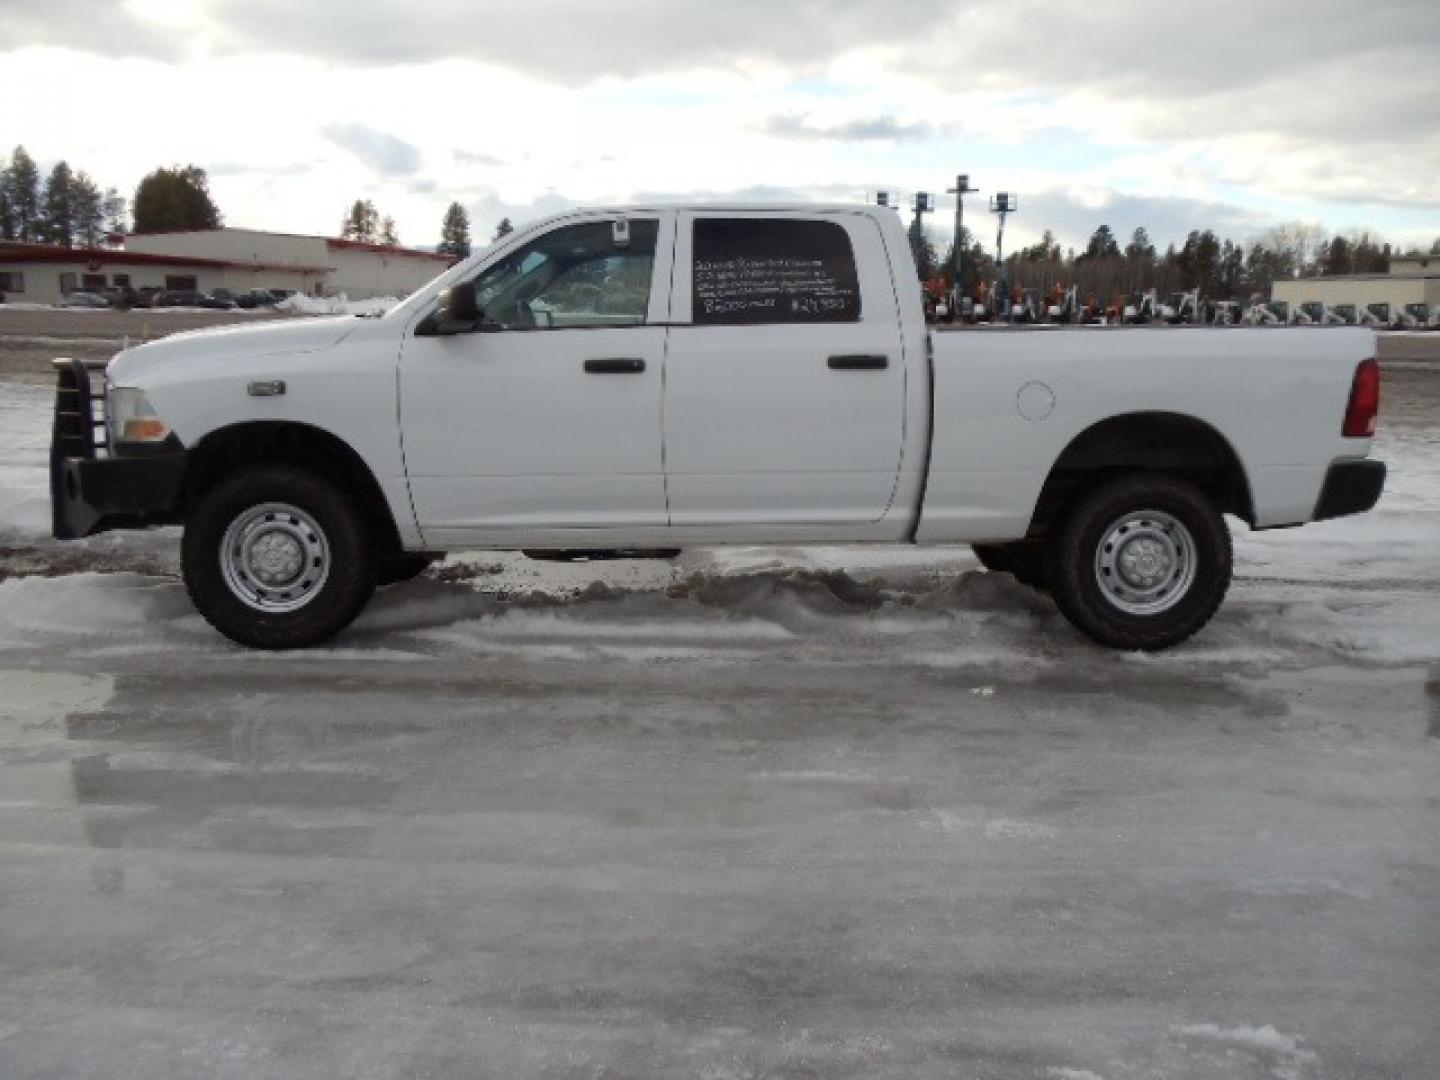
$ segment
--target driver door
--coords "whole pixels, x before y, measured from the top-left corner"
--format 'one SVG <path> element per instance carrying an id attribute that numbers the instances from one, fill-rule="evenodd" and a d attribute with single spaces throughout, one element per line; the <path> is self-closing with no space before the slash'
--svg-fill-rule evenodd
<path id="1" fill-rule="evenodd" d="M 554 542 L 577 541 L 574 531 L 608 530 L 605 541 L 641 540 L 668 525 L 661 445 L 662 381 L 674 215 L 657 213 L 631 216 L 602 215 L 568 220 L 498 256 L 470 281 L 485 317 L 481 330 L 448 336 L 416 336 L 413 324 L 404 341 L 400 367 L 400 419 L 406 467 L 415 513 L 426 543 L 438 547 L 471 543 L 504 544 L 523 528 L 526 543 L 537 543 L 537 531 L 555 531 Z"/>

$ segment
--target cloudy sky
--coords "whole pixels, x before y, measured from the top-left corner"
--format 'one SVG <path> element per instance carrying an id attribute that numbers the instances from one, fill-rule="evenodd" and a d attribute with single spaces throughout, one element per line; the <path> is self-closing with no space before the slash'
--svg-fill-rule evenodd
<path id="1" fill-rule="evenodd" d="M 1007 4 L 906 0 L 546 0 L 0 0 L 0 67 L 8 89 L 0 140 L 25 146 L 45 167 L 62 157 L 127 194 L 150 167 L 174 163 L 204 166 L 228 224 L 289 231 L 334 232 L 347 201 L 366 196 L 397 220 L 404 242 L 431 246 L 451 199 L 468 207 L 477 236 L 487 237 L 502 214 L 519 222 L 574 203 L 696 198 L 862 201 L 876 191 L 943 191 L 962 170 L 984 193 L 967 201 L 967 221 L 993 240 L 983 199 L 1000 188 L 1020 194 L 1006 237 L 1024 244 L 1048 227 L 1072 245 L 1105 222 L 1122 235 L 1143 224 L 1161 246 L 1200 226 L 1243 240 L 1280 221 L 1305 220 L 1335 231 L 1367 227 L 1402 245 L 1440 237 L 1440 21 L 1432 0 L 1226 0 L 1165 6 L 1150 0 L 1010 0 Z M 954 203 L 942 195 L 936 232 L 948 229 Z"/>

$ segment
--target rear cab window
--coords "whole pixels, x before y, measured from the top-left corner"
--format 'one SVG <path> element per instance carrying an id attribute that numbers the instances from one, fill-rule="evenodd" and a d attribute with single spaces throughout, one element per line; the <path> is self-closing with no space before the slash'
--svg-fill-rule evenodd
<path id="1" fill-rule="evenodd" d="M 691 287 L 692 322 L 697 325 L 743 325 L 770 323 L 853 322 L 860 320 L 861 298 L 854 249 L 844 227 L 831 221 L 741 218 L 704 218 L 694 221 Z"/>
<path id="2" fill-rule="evenodd" d="M 700 327 L 818 327 L 858 323 L 896 325 L 898 310 L 885 241 L 878 223 L 867 215 L 840 211 L 703 210 L 683 212 L 677 225 L 671 311 L 672 325 Z"/>

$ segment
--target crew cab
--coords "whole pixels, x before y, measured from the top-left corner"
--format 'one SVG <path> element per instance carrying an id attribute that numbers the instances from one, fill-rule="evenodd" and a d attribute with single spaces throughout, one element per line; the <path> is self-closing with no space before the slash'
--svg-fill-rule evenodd
<path id="1" fill-rule="evenodd" d="M 183 523 L 183 577 L 197 609 L 221 632 L 246 645 L 287 649 L 321 643 L 350 624 L 378 586 L 414 575 L 441 551 L 494 548 L 545 554 L 668 551 L 689 545 L 845 543 L 972 544 L 981 562 L 1048 592 L 1076 628 L 1109 647 L 1155 650 L 1183 641 L 1211 619 L 1233 573 L 1227 514 L 1255 530 L 1279 528 L 1371 509 L 1383 489 L 1385 465 L 1369 458 L 1380 386 L 1372 332 L 1202 328 L 928 329 L 904 227 L 885 207 L 640 207 L 570 211 L 518 231 L 452 268 L 380 318 L 297 319 L 179 334 L 118 353 L 96 388 L 83 364 L 62 361 L 51 463 L 55 536 L 73 539 L 108 529 Z"/>

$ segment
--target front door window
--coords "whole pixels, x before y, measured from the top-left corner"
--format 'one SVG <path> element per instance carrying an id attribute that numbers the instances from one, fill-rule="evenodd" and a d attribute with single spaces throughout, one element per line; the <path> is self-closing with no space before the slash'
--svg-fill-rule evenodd
<path id="1" fill-rule="evenodd" d="M 474 282 L 478 304 L 490 326 L 507 329 L 560 329 L 637 326 L 646 322 L 658 225 L 656 219 L 639 219 L 626 222 L 602 221 L 566 226 L 548 233 L 487 268 Z"/>

